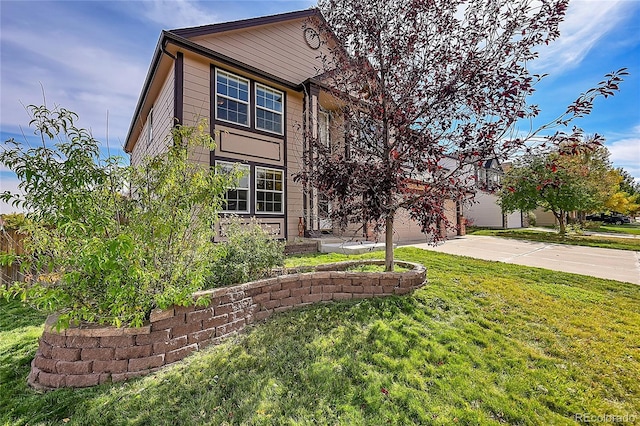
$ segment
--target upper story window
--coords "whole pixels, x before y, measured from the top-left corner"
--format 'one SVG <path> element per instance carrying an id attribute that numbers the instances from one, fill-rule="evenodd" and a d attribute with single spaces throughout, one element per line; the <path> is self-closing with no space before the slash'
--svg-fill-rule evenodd
<path id="1" fill-rule="evenodd" d="M 284 97 L 283 93 L 279 91 L 257 83 L 255 87 L 256 95 L 256 119 L 255 128 L 279 134 L 283 134 L 283 101 Z"/>
<path id="2" fill-rule="evenodd" d="M 216 70 L 216 118 L 222 120 L 235 123 L 249 127 L 249 80 L 234 75 L 220 70 Z"/>
<path id="3" fill-rule="evenodd" d="M 479 187 L 486 189 L 491 190 L 498 188 L 501 182 L 502 174 L 500 171 L 492 168 L 487 168 L 481 167 L 478 171 L 477 183 Z"/>

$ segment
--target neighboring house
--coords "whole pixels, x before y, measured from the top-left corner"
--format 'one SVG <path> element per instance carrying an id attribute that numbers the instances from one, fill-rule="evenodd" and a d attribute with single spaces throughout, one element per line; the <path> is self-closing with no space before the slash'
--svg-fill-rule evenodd
<path id="1" fill-rule="evenodd" d="M 488 160 L 475 167 L 476 188 L 477 188 L 473 203 L 467 206 L 465 210 L 465 216 L 470 225 L 482 227 L 507 229 L 512 228 L 519 228 L 525 226 L 523 213 L 519 211 L 508 214 L 503 212 L 498 202 L 499 198 L 495 192 L 500 186 L 501 179 L 504 173 L 503 166 L 496 160 Z"/>
<path id="2" fill-rule="evenodd" d="M 532 212 L 535 217 L 535 222 L 536 226 L 557 226 L 558 222 L 557 220 L 551 211 L 545 211 L 543 208 L 539 207 Z"/>
<path id="3" fill-rule="evenodd" d="M 292 178 L 303 166 L 303 156 L 309 154 L 307 137 L 321 138 L 331 145 L 333 138 L 340 138 L 341 129 L 328 112 L 335 108 L 332 98 L 323 90 L 318 74 L 322 68 L 321 55 L 328 52 L 328 47 L 321 43 L 316 29 L 323 19 L 316 9 L 300 11 L 244 20 L 162 32 L 155 51 L 126 139 L 125 151 L 130 153 L 132 165 L 139 164 L 145 156 L 154 155 L 166 150 L 171 129 L 175 124 L 194 125 L 202 118 L 207 119 L 217 145 L 214 151 L 194 150 L 190 159 L 207 166 L 230 167 L 237 162 L 247 173 L 237 186 L 227 193 L 226 213 L 247 217 L 256 217 L 279 238 L 293 240 L 301 235 L 312 236 L 335 232 L 328 217 L 332 204 L 313 189 L 306 189 Z M 404 211 L 397 216 L 394 237 L 396 241 L 425 240 L 419 225 L 410 220 Z M 456 213 L 455 202 L 447 206 L 455 224 Z M 352 236 L 363 238 L 362 230 Z"/>

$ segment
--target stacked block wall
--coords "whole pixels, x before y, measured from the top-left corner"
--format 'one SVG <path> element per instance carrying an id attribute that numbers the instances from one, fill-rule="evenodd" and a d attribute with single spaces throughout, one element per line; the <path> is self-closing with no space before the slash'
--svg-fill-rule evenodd
<path id="1" fill-rule="evenodd" d="M 194 293 L 194 298 L 206 297 L 210 300 L 207 306 L 174 307 L 152 312 L 149 324 L 139 328 L 83 326 L 57 331 L 54 326 L 56 318 L 52 316 L 47 321 L 28 379 L 29 384 L 35 388 L 86 387 L 108 382 L 117 382 L 151 373 L 166 365 L 181 360 L 192 352 L 213 344 L 243 329 L 246 325 L 266 319 L 273 314 L 313 303 L 406 294 L 425 284 L 426 272 L 424 266 L 405 262 L 396 263 L 414 269 L 401 273 L 364 273 L 343 271 L 359 261 L 320 266 L 313 272 L 300 272 L 234 286 Z"/>

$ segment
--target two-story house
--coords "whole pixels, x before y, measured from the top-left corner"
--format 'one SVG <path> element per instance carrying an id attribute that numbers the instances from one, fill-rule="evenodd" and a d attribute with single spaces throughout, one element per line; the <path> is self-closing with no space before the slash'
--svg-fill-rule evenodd
<path id="1" fill-rule="evenodd" d="M 324 20 L 316 9 L 305 10 L 238 21 L 165 31 L 161 33 L 128 133 L 125 146 L 133 165 L 139 164 L 144 157 L 160 153 L 166 149 L 172 127 L 177 124 L 193 125 L 206 118 L 217 145 L 214 151 L 194 150 L 190 159 L 205 165 L 227 167 L 237 162 L 246 172 L 245 177 L 227 193 L 226 212 L 243 217 L 256 217 L 279 238 L 291 240 L 301 235 L 316 235 L 333 232 L 332 222 L 327 218 L 331 204 L 312 188 L 306 189 L 292 178 L 303 166 L 303 155 L 310 155 L 306 138 L 318 137 L 330 144 L 332 138 L 340 138 L 340 124 L 332 122 L 328 112 L 335 108 L 332 98 L 324 91 L 318 77 L 322 69 L 321 56 L 328 53 L 331 40 L 321 44 L 318 27 Z M 401 213 L 396 221 L 395 241 L 425 240 L 419 226 Z M 455 202 L 450 213 L 455 221 Z"/>
<path id="2" fill-rule="evenodd" d="M 525 219 L 524 215 L 520 210 L 509 214 L 502 211 L 496 191 L 500 188 L 501 179 L 505 171 L 504 167 L 509 167 L 510 163 L 500 164 L 496 159 L 483 162 L 475 167 L 474 171 L 476 184 L 476 191 L 473 202 L 465 207 L 465 216 L 470 225 L 482 227 L 507 229 L 514 228 L 520 228 L 525 226 Z"/>

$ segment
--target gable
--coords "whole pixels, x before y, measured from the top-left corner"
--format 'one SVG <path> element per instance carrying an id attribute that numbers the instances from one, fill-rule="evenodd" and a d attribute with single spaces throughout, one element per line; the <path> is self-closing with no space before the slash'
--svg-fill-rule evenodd
<path id="1" fill-rule="evenodd" d="M 306 80 L 315 76 L 321 72 L 322 66 L 320 55 L 328 53 L 328 48 L 324 45 L 315 50 L 308 46 L 305 41 L 303 33 L 305 26 L 311 26 L 308 18 L 291 20 L 210 34 L 189 37 L 190 41 L 272 75 L 295 84 L 301 84 Z"/>

